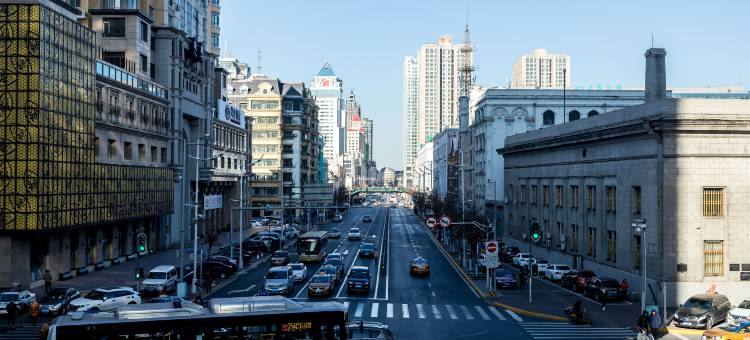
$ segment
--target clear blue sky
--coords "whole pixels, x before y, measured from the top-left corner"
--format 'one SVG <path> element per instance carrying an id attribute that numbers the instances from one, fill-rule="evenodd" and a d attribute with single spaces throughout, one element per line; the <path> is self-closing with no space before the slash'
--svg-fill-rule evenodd
<path id="1" fill-rule="evenodd" d="M 462 40 L 467 6 L 473 43 L 479 46 L 475 56 L 477 84 L 487 86 L 503 86 L 510 76 L 512 64 L 520 54 L 539 48 L 572 55 L 572 85 L 620 84 L 624 86 L 641 86 L 643 82 L 644 52 L 651 44 L 651 33 L 657 46 L 667 48 L 667 74 L 669 87 L 750 83 L 750 1 L 603 1 L 599 0 L 575 1 L 503 1 L 313 0 L 262 1 L 252 0 L 224 0 L 221 6 L 222 49 L 226 38 L 232 56 L 250 64 L 255 70 L 258 49 L 262 50 L 263 73 L 289 81 L 303 81 L 308 84 L 327 58 L 335 71 L 343 80 L 346 92 L 353 89 L 361 102 L 364 116 L 374 119 L 374 156 L 379 167 L 388 166 L 401 170 L 402 114 L 402 63 L 405 55 L 414 55 L 421 44 L 436 41 L 439 35 L 450 34 L 457 40 Z"/>

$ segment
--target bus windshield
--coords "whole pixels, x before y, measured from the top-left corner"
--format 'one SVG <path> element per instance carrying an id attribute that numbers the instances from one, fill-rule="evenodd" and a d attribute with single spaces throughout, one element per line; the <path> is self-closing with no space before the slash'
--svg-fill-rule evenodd
<path id="1" fill-rule="evenodd" d="M 300 244 L 303 246 L 297 250 L 307 253 L 316 253 L 319 248 L 319 240 L 310 238 L 311 239 L 307 239 L 301 240 Z"/>

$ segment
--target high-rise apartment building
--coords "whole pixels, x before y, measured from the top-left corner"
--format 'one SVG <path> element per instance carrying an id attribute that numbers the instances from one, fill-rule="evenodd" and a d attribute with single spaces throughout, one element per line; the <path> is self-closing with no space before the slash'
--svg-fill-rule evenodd
<path id="1" fill-rule="evenodd" d="M 531 53 L 520 56 L 513 65 L 512 70 L 512 74 L 511 87 L 522 89 L 554 89 L 566 87 L 570 87 L 571 81 L 571 63 L 570 56 L 566 54 L 550 54 L 544 49 L 534 49 Z"/>
<path id="2" fill-rule="evenodd" d="M 344 156 L 345 164 L 345 178 L 346 186 L 350 188 L 359 186 L 362 178 L 364 161 L 364 145 L 365 143 L 363 123 L 361 113 L 361 108 L 353 91 L 351 91 L 346 103 L 346 151 Z"/>
<path id="3" fill-rule="evenodd" d="M 327 163 L 328 171 L 335 176 L 340 174 L 341 160 L 344 150 L 345 133 L 344 107 L 342 81 L 334 72 L 329 63 L 325 63 L 324 65 L 313 79 L 310 90 L 319 109 L 320 131 L 324 142 L 323 153 L 325 159 Z"/>
<path id="4" fill-rule="evenodd" d="M 368 118 L 363 118 L 364 142 L 364 159 L 367 165 L 374 160 L 373 157 L 373 120 Z"/>
<path id="5" fill-rule="evenodd" d="M 209 19 L 208 30 L 208 41 L 207 52 L 213 55 L 218 56 L 220 53 L 220 0 L 208 0 L 208 15 Z"/>
<path id="6" fill-rule="evenodd" d="M 407 144 L 404 157 L 404 167 L 409 168 L 412 164 L 418 148 L 444 129 L 458 127 L 459 122 L 458 105 L 460 67 L 471 67 L 473 63 L 473 55 L 470 49 L 462 49 L 463 44 L 454 44 L 450 36 L 441 36 L 436 43 L 429 43 L 422 45 L 417 54 L 416 58 L 406 57 L 404 64 L 404 83 L 405 129 L 405 137 Z M 416 133 L 412 132 L 413 116 L 414 84 L 410 83 L 414 80 L 414 61 L 416 61 Z M 413 169 L 406 169 L 404 178 L 407 186 L 412 179 L 413 175 Z M 416 135 L 416 143 L 408 141 Z"/>
<path id="7" fill-rule="evenodd" d="M 418 117 L 418 65 L 416 57 L 410 56 L 405 56 L 403 66 L 403 107 L 404 121 L 403 152 L 402 156 L 405 176 L 405 183 L 400 184 L 406 187 L 412 187 L 411 179 L 412 167 L 419 145 L 417 141 Z"/>

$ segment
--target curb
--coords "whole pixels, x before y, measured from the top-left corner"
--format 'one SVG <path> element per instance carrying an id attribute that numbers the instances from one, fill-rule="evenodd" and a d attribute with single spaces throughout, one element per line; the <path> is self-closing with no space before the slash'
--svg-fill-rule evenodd
<path id="1" fill-rule="evenodd" d="M 706 331 L 704 330 L 690 329 L 686 329 L 671 327 L 667 327 L 663 328 L 660 328 L 659 331 L 668 333 L 677 334 L 697 335 L 701 335 Z"/>
<path id="2" fill-rule="evenodd" d="M 551 315 L 543 313 L 536 312 L 530 311 L 504 304 L 500 303 L 487 301 L 485 300 L 488 303 L 505 309 L 510 310 L 518 314 L 521 314 L 537 318 L 542 319 L 557 321 L 568 321 L 568 319 L 563 317 Z"/>

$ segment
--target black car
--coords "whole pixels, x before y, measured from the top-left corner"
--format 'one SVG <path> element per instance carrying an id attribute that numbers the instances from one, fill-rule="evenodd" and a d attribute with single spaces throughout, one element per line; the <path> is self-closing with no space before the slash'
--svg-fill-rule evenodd
<path id="1" fill-rule="evenodd" d="M 205 266 L 210 265 L 219 265 L 223 266 L 227 268 L 228 273 L 232 273 L 238 270 L 238 267 L 236 263 L 232 263 L 228 260 L 215 257 L 209 257 L 203 261 L 203 265 Z"/>
<path id="2" fill-rule="evenodd" d="M 712 294 L 701 294 L 695 295 L 682 304 L 674 316 L 674 325 L 681 327 L 710 329 L 715 325 L 725 321 L 728 314 L 731 308 L 731 304 L 725 295 L 716 293 Z"/>
<path id="3" fill-rule="evenodd" d="M 218 262 L 232 267 L 234 271 L 238 271 L 238 262 L 236 259 L 232 259 L 227 256 L 221 255 L 212 255 L 205 261 L 214 262 Z"/>
<path id="4" fill-rule="evenodd" d="M 206 280 L 210 279 L 212 280 L 220 278 L 223 279 L 230 275 L 235 271 L 232 267 L 219 262 L 208 261 L 203 263 L 199 269 Z"/>
<path id="5" fill-rule="evenodd" d="M 621 299 L 622 295 L 620 292 L 620 284 L 616 279 L 605 277 L 600 278 L 598 277 L 594 277 L 589 281 L 584 290 L 584 295 L 594 298 L 598 301 Z"/>
<path id="6" fill-rule="evenodd" d="M 372 221 L 372 217 L 369 215 L 365 215 L 364 217 L 363 215 L 362 222 L 365 223 L 371 223 Z"/>
<path id="7" fill-rule="evenodd" d="M 374 258 L 375 256 L 375 248 L 373 243 L 366 242 L 361 244 L 359 252 L 359 256 L 362 257 Z"/>
<path id="8" fill-rule="evenodd" d="M 495 272 L 495 280 L 496 288 L 513 288 L 517 286 L 518 282 L 515 277 L 512 271 L 505 268 L 498 268 Z"/>
<path id="9" fill-rule="evenodd" d="M 250 239 L 243 241 L 243 250 L 247 249 L 249 251 L 256 251 L 254 252 L 267 251 L 268 249 L 265 243 L 261 240 L 253 239 Z"/>
<path id="10" fill-rule="evenodd" d="M 75 299 L 80 297 L 79 291 L 73 288 L 53 288 L 39 303 L 41 307 L 40 310 L 42 314 L 53 314 L 62 315 L 67 312 L 70 302 Z"/>
<path id="11" fill-rule="evenodd" d="M 347 291 L 350 292 L 359 292 L 369 294 L 370 288 L 370 275 L 369 268 L 364 266 L 353 266 L 348 276 Z"/>
<path id="12" fill-rule="evenodd" d="M 239 262 L 240 252 L 238 246 L 235 246 L 233 250 L 228 247 L 221 248 L 217 255 L 223 256 L 234 260 Z M 252 250 L 248 249 L 246 244 L 243 243 L 242 251 L 243 257 L 243 263 L 249 263 L 252 259 L 253 255 Z"/>

